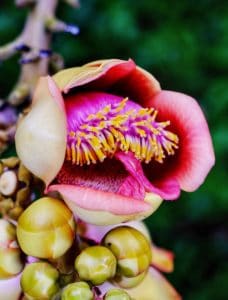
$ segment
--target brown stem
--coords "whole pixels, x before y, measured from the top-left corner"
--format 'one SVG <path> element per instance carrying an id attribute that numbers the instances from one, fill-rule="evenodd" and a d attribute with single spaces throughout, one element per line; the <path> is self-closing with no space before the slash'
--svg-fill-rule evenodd
<path id="1" fill-rule="evenodd" d="M 65 31 L 75 35 L 77 32 L 77 26 L 68 25 L 60 21 L 55 19 L 55 13 L 59 0 L 15 0 L 15 4 L 19 7 L 25 6 L 29 6 L 29 12 L 22 33 L 13 41 L 0 47 L 0 60 L 6 60 L 19 51 L 22 51 L 21 68 L 20 76 L 17 83 L 8 97 L 8 103 L 12 106 L 17 106 L 24 102 L 25 99 L 30 99 L 38 79 L 41 76 L 48 75 L 49 67 L 56 72 L 61 68 L 63 68 L 63 60 L 60 55 L 51 53 L 51 41 L 52 31 Z M 16 118 L 11 122 L 2 102 L 0 98 L 0 154 L 6 149 L 8 144 L 13 140 L 15 129 Z M 63 0 L 67 3 L 75 7 L 79 4 L 77 0 Z M 47 23 L 54 20 L 53 30 L 49 30 Z"/>
<path id="2" fill-rule="evenodd" d="M 51 35 L 47 32 L 45 28 L 46 20 L 54 16 L 55 11 L 59 0 L 38 0 L 30 12 L 27 19 L 22 35 L 23 39 L 23 43 L 31 48 L 33 52 L 25 53 L 22 58 L 25 60 L 33 56 L 30 63 L 22 64 L 20 77 L 18 82 L 15 88 L 9 96 L 9 100 L 10 104 L 14 105 L 18 105 L 23 102 L 26 97 L 33 92 L 34 88 L 39 77 L 47 74 L 48 72 L 49 59 L 48 57 L 40 59 L 38 54 L 40 50 L 50 50 Z M 33 57 L 35 59 L 32 61 Z"/>

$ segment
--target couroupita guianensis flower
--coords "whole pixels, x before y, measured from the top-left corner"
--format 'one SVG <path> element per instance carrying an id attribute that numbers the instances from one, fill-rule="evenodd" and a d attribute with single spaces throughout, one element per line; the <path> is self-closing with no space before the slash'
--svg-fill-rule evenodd
<path id="1" fill-rule="evenodd" d="M 48 192 L 57 191 L 76 215 L 87 222 L 102 225 L 113 224 L 131 220 L 145 218 L 156 210 L 164 199 L 169 200 L 178 199 L 181 189 L 190 192 L 196 190 L 203 182 L 214 163 L 214 153 L 206 120 L 198 104 L 193 98 L 180 93 L 162 90 L 157 80 L 146 71 L 136 66 L 132 60 L 125 61 L 116 59 L 109 59 L 92 62 L 82 66 L 61 71 L 53 77 L 41 77 L 35 92 L 31 110 L 19 124 L 16 134 L 16 146 L 18 155 L 26 167 L 45 182 Z"/>
<path id="2" fill-rule="evenodd" d="M 178 292 L 175 289 L 165 278 L 161 273 L 161 272 L 169 273 L 173 271 L 174 267 L 174 256 L 172 252 L 168 250 L 158 247 L 154 244 L 146 227 L 143 222 L 134 221 L 124 224 L 139 230 L 148 239 L 151 245 L 152 253 L 152 259 L 151 264 L 146 276 L 144 278 L 141 283 L 132 288 L 126 290 L 131 297 L 136 300 L 180 300 L 182 299 Z M 92 240 L 96 243 L 100 243 L 105 234 L 113 228 L 121 226 L 122 225 L 106 226 L 97 226 L 81 222 L 78 229 L 82 228 L 80 234 L 84 237 Z M 102 295 L 112 288 L 117 287 L 111 282 L 105 282 L 104 284 L 98 287 Z"/>

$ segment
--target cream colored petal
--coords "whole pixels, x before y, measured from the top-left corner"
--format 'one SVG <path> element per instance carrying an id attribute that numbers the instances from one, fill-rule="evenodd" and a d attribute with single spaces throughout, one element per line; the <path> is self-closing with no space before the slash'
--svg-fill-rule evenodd
<path id="1" fill-rule="evenodd" d="M 51 77 L 42 77 L 39 81 L 35 92 L 31 110 L 19 123 L 17 129 L 15 139 L 17 153 L 23 164 L 34 174 L 43 180 L 48 185 L 55 177 L 62 165 L 65 157 L 66 145 L 66 119 L 63 100 L 60 92 Z"/>
<path id="2" fill-rule="evenodd" d="M 106 79 L 109 81 L 114 82 L 125 76 L 129 73 L 135 68 L 135 63 L 131 60 L 126 61 L 118 59 L 107 59 L 105 60 L 100 60 L 94 61 L 80 67 L 76 67 L 63 70 L 54 75 L 53 78 L 62 92 L 66 93 L 72 88 L 84 85 L 97 79 L 103 76 L 105 77 L 106 73 L 111 69 L 115 67 L 115 71 L 111 75 L 113 76 L 104 79 L 102 84 L 105 85 Z"/>
<path id="3" fill-rule="evenodd" d="M 125 290 L 130 294 L 130 295 L 133 299 L 138 300 L 179 300 L 183 299 L 181 297 L 168 281 L 156 270 L 154 268 L 150 268 L 149 272 L 148 273 L 142 282 L 137 286 L 133 288 Z"/>
<path id="4" fill-rule="evenodd" d="M 5 300 L 19 300 L 21 292 L 20 281 L 21 274 L 17 276 L 7 280 L 0 280 L 0 299 Z"/>
<path id="5" fill-rule="evenodd" d="M 153 244 L 152 247 L 152 254 L 153 252 L 152 261 L 152 265 L 154 266 L 161 271 L 169 273 L 169 272 L 173 272 L 174 266 L 174 255 L 172 252 L 162 248 L 158 247 Z"/>
<path id="6" fill-rule="evenodd" d="M 112 213 L 105 211 L 101 211 L 95 210 L 95 211 L 84 209 L 76 205 L 71 206 L 72 202 L 65 201 L 66 203 L 75 215 L 76 216 L 82 220 L 89 223 L 101 226 L 117 224 L 133 220 L 143 219 L 147 217 L 142 214 L 121 215 L 116 215 Z"/>
<path id="7" fill-rule="evenodd" d="M 133 288 L 127 289 L 125 289 L 130 296 L 135 300 L 181 300 L 182 298 L 170 283 L 166 280 L 164 276 L 159 273 L 158 271 L 153 268 L 150 268 L 147 274 L 143 280 L 140 284 Z M 103 295 L 109 290 L 115 287 L 114 283 L 106 282 L 102 285 L 98 287 Z"/>
<path id="8" fill-rule="evenodd" d="M 148 194 L 144 201 L 137 200 L 133 198 L 129 198 L 118 194 L 95 190 L 94 189 L 70 185 L 57 185 L 59 184 L 49 186 L 47 192 L 53 192 L 57 191 L 74 214 L 77 217 L 88 223 L 96 225 L 111 225 L 134 220 L 140 220 L 144 219 L 153 213 L 158 208 L 162 201 L 162 200 L 158 195 L 152 194 Z"/>

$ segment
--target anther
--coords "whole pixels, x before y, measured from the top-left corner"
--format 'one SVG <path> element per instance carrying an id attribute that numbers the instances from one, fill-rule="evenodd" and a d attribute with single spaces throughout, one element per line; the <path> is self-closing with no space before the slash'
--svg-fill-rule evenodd
<path id="1" fill-rule="evenodd" d="M 103 162 L 106 157 L 112 157 L 118 150 L 125 152 L 131 151 L 137 159 L 148 164 L 153 159 L 158 162 L 162 163 L 166 155 L 173 155 L 178 147 L 178 136 L 165 128 L 170 125 L 170 121 L 159 122 L 155 121 L 158 112 L 153 108 L 145 108 L 125 110 L 129 100 L 126 98 L 118 103 L 112 104 L 108 104 L 95 114 L 90 114 L 83 123 L 79 127 L 76 131 L 70 131 L 67 138 L 71 141 L 71 145 L 67 147 L 66 159 L 73 163 L 81 166 L 85 164 L 89 165 L 90 163 Z"/>

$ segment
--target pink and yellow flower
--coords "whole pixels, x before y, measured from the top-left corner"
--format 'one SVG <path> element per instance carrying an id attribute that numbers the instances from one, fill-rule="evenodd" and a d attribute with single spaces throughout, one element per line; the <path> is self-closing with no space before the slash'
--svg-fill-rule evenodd
<path id="1" fill-rule="evenodd" d="M 142 219 L 153 213 L 159 206 L 163 199 L 172 200 L 179 197 L 181 189 L 190 192 L 196 190 L 203 182 L 214 163 L 214 154 L 207 123 L 199 106 L 194 99 L 186 95 L 175 92 L 161 90 L 159 83 L 151 74 L 136 66 L 132 60 L 125 61 L 116 59 L 94 61 L 83 66 L 64 70 L 51 77 L 40 78 L 34 97 L 31 110 L 25 118 L 19 123 L 16 135 L 16 146 L 18 155 L 27 168 L 45 182 L 48 192 L 57 191 L 76 215 L 87 222 L 101 225 L 114 224 L 135 219 Z"/>

